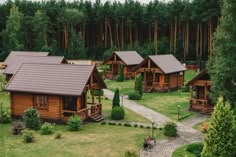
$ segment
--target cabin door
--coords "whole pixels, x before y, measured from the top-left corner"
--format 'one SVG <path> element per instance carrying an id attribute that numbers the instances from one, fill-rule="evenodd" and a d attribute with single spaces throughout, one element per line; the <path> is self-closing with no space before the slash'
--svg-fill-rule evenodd
<path id="1" fill-rule="evenodd" d="M 73 115 L 77 110 L 77 97 L 75 96 L 63 96 L 62 99 L 62 113 L 64 117 L 69 117 Z"/>

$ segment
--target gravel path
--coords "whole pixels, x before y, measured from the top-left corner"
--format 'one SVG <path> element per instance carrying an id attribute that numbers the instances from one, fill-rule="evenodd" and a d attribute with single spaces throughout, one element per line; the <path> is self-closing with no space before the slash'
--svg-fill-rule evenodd
<path id="1" fill-rule="evenodd" d="M 200 132 L 192 128 L 194 125 L 199 123 L 207 119 L 208 117 L 209 116 L 199 115 L 196 117 L 194 117 L 185 121 L 180 122 L 176 122 L 178 131 L 178 137 L 165 139 L 163 140 L 157 141 L 157 143 L 155 147 L 149 151 L 141 150 L 140 155 L 140 157 L 171 157 L 175 149 L 181 146 L 189 143 L 198 142 L 203 140 L 203 134 Z M 125 107 L 150 120 L 150 122 L 154 120 L 156 125 L 159 126 L 163 125 L 167 122 L 172 121 L 171 119 L 157 112 L 143 106 L 133 101 L 130 100 L 129 101 L 127 97 L 123 97 L 123 103 Z M 104 94 L 107 98 L 112 99 L 114 94 L 112 91 L 105 89 Z"/>

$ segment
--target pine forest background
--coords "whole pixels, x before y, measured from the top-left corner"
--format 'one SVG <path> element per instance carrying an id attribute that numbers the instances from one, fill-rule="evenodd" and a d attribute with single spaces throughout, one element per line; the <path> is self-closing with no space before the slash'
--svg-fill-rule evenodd
<path id="1" fill-rule="evenodd" d="M 176 0 L 167 3 L 159 1 L 153 1 L 147 4 L 143 4 L 132 0 L 128 0 L 124 3 L 115 2 L 113 3 L 107 2 L 103 4 L 98 0 L 94 3 L 87 1 L 77 1 L 73 2 L 59 1 L 54 0 L 41 2 L 34 2 L 23 0 L 10 1 L 10 0 L 0 5 L 0 61 L 3 61 L 10 51 L 15 50 L 44 51 L 50 51 L 50 55 L 63 55 L 70 59 L 91 59 L 102 60 L 108 56 L 113 50 L 137 50 L 143 57 L 154 54 L 165 54 L 169 53 L 174 54 L 180 61 L 206 61 L 212 52 L 212 42 L 213 34 L 219 24 L 220 10 L 220 4 L 219 0 L 194 0 L 190 1 L 184 0 Z"/>

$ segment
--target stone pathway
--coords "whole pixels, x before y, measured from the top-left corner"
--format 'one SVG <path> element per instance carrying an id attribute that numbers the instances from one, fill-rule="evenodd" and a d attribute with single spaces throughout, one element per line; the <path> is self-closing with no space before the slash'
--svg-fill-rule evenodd
<path id="1" fill-rule="evenodd" d="M 203 140 L 203 134 L 200 132 L 191 127 L 207 119 L 208 117 L 209 116 L 200 115 L 199 116 L 180 122 L 176 122 L 178 131 L 178 137 L 165 139 L 163 140 L 157 141 L 157 143 L 155 147 L 149 151 L 141 150 L 140 155 L 140 157 L 171 157 L 174 150 L 181 146 L 189 143 L 198 142 Z M 125 107 L 148 119 L 152 122 L 154 120 L 158 127 L 159 126 L 164 124 L 167 122 L 172 121 L 172 120 L 165 116 L 157 112 L 143 106 L 133 101 L 129 100 L 128 99 L 127 97 L 123 97 L 123 103 Z M 112 91 L 105 89 L 104 94 L 107 98 L 112 99 L 114 94 Z"/>

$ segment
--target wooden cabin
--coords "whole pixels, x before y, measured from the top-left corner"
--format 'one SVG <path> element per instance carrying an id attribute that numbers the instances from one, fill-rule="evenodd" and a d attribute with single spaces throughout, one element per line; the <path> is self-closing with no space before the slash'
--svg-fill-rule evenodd
<path id="1" fill-rule="evenodd" d="M 207 70 L 203 70 L 185 85 L 192 87 L 191 88 L 191 94 L 189 110 L 194 111 L 200 112 L 204 114 L 208 114 L 212 112 L 214 107 L 208 93 L 209 93 L 212 83 L 210 79 L 210 77 Z"/>
<path id="2" fill-rule="evenodd" d="M 60 64 L 64 63 L 65 64 L 67 63 L 66 59 L 62 56 L 33 56 L 15 55 L 14 57 L 8 65 L 3 73 L 4 74 L 6 75 L 6 81 L 8 82 L 18 69 L 22 63 L 34 63 L 51 64 Z"/>
<path id="3" fill-rule="evenodd" d="M 7 85 L 5 90 L 10 92 L 10 96 L 11 112 L 13 118 L 21 118 L 25 110 L 31 107 L 38 109 L 40 116 L 43 120 L 57 122 L 64 122 L 72 115 L 79 115 L 83 121 L 89 120 L 98 121 L 103 120 L 102 113 L 101 94 L 95 99 L 94 95 L 94 91 L 97 90 L 101 93 L 101 89 L 106 88 L 106 86 L 104 82 L 94 65 L 82 65 L 60 64 L 31 64 L 23 63 L 14 75 Z M 88 101 L 87 96 L 88 92 L 92 93 Z"/>
<path id="4" fill-rule="evenodd" d="M 118 74 L 119 76 L 120 70 L 120 66 L 123 65 L 124 67 L 124 75 L 126 79 L 134 78 L 135 75 L 132 69 L 143 61 L 143 58 L 135 51 L 115 51 L 112 55 L 105 60 L 103 64 L 109 66 L 109 68 L 110 70 L 105 72 L 105 78 L 110 79 L 115 79 Z"/>
<path id="5" fill-rule="evenodd" d="M 136 75 L 141 74 L 143 82 L 143 90 L 148 93 L 151 92 L 165 92 L 178 89 L 180 87 L 184 85 L 184 71 L 186 70 L 184 66 L 172 55 L 151 55 L 149 56 L 143 60 L 143 62 L 133 69 Z"/>
<path id="6" fill-rule="evenodd" d="M 3 63 L 4 66 L 6 67 L 11 63 L 15 56 L 21 55 L 26 56 L 48 56 L 49 52 L 42 52 L 28 51 L 11 51 L 10 53 Z"/>

